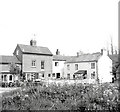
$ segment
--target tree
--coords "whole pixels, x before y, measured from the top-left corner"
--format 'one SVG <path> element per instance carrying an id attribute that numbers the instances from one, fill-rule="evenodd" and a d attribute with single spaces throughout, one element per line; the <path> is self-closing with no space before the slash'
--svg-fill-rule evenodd
<path id="1" fill-rule="evenodd" d="M 11 63 L 10 66 L 10 73 L 13 74 L 20 74 L 21 72 L 20 67 L 15 64 L 16 63 Z"/>
<path id="2" fill-rule="evenodd" d="M 113 65 L 112 69 L 113 75 L 115 80 L 117 80 L 117 78 L 116 73 L 120 65 L 120 63 L 117 63 L 117 62 Z"/>

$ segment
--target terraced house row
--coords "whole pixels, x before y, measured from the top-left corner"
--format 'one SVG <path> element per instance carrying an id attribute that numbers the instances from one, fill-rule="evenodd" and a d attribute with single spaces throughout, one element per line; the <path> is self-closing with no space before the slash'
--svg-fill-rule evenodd
<path id="1" fill-rule="evenodd" d="M 26 81 L 30 81 L 31 80 L 33 81 L 39 79 L 46 79 L 44 80 L 53 79 L 78 79 L 88 83 L 95 83 L 96 81 L 105 82 L 111 82 L 112 80 L 112 62 L 111 58 L 107 55 L 107 51 L 106 51 L 102 49 L 101 52 L 90 54 L 83 54 L 81 55 L 77 54 L 77 56 L 66 56 L 60 55 L 60 50 L 59 52 L 58 48 L 55 55 L 52 54 L 50 50 L 46 47 L 37 46 L 36 41 L 37 40 L 31 40 L 29 45 L 17 44 L 17 45 L 13 53 L 13 56 L 0 56 L 0 80 L 3 82 L 13 82 L 22 78 Z M 13 71 L 17 70 L 15 71 L 17 72 L 13 72 L 12 71 L 13 68 Z M 17 73 L 18 68 L 20 72 L 18 72 Z"/>

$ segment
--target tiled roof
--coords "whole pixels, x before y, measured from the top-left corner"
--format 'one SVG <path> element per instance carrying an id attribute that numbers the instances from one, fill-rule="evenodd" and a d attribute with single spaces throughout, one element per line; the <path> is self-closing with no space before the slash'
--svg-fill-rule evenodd
<path id="1" fill-rule="evenodd" d="M 9 63 L 7 64 L 12 63 L 16 63 L 21 64 L 21 62 L 15 57 L 17 56 L 2 56 L 4 55 L 0 56 L 1 58 L 0 59 L 0 63 Z"/>
<path id="2" fill-rule="evenodd" d="M 118 54 L 112 54 L 114 55 L 109 55 L 110 59 L 114 62 L 118 62 Z"/>
<path id="3" fill-rule="evenodd" d="M 69 56 L 57 55 L 53 55 L 53 60 L 56 61 L 65 61 L 71 58 L 72 57 L 74 56 Z"/>
<path id="4" fill-rule="evenodd" d="M 88 54 L 84 54 L 77 56 L 72 57 L 65 62 L 68 63 L 74 63 L 81 62 L 85 62 L 98 61 L 99 57 L 100 59 L 101 53 L 97 52 L 99 53 Z"/>
<path id="5" fill-rule="evenodd" d="M 26 45 L 18 44 L 18 45 L 23 53 L 36 54 L 41 54 L 52 55 L 51 51 L 46 47 L 36 46 Z"/>

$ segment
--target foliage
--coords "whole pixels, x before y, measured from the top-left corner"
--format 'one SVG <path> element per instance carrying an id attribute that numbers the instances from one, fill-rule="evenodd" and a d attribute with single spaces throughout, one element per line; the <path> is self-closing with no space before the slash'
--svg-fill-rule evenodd
<path id="1" fill-rule="evenodd" d="M 31 83 L 26 83 L 21 89 L 21 90 L 14 91 L 13 93 L 7 95 L 3 95 L 2 100 L 2 106 L 3 110 L 9 109 L 11 110 L 15 109 L 16 110 L 83 110 L 112 110 L 117 111 L 118 107 L 119 103 L 120 105 L 119 96 L 119 86 L 116 84 L 109 83 L 94 85 L 96 84 L 71 84 L 73 85 L 66 84 L 62 85 L 64 86 L 53 84 L 55 83 L 46 86 L 44 83 L 39 84 L 38 82 L 37 84 Z"/>
<path id="2" fill-rule="evenodd" d="M 11 63 L 10 66 L 10 73 L 15 74 L 20 74 L 21 72 L 20 67 L 19 69 L 19 65 L 18 67 L 15 63 Z"/>

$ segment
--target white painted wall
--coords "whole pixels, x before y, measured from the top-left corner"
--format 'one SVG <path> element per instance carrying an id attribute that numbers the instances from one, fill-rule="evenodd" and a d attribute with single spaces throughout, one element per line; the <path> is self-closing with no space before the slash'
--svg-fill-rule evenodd
<path id="1" fill-rule="evenodd" d="M 112 82 L 112 74 L 109 72 L 112 72 L 112 60 L 106 55 L 102 55 L 100 59 L 98 61 L 98 77 L 101 83 L 108 82 Z"/>
<path id="2" fill-rule="evenodd" d="M 65 75 L 64 75 L 67 79 L 67 74 L 70 73 L 70 78 L 73 79 L 73 75 L 76 71 L 81 70 L 87 70 L 87 79 L 91 79 L 91 73 L 94 72 L 96 73 L 96 68 L 97 70 L 96 65 L 97 64 L 94 60 L 93 62 L 86 62 L 72 63 L 66 63 L 64 67 L 64 71 Z M 91 63 L 95 63 L 95 69 L 91 69 Z M 78 70 L 75 70 L 75 64 L 78 64 Z M 67 65 L 69 64 L 70 66 L 70 70 L 67 69 Z M 96 76 L 97 78 L 97 75 Z"/>
<path id="3" fill-rule="evenodd" d="M 60 77 L 63 77 L 64 75 L 64 65 L 65 61 L 53 61 L 52 64 L 53 68 L 52 66 L 53 70 L 53 73 L 55 73 L 55 77 L 56 77 L 56 73 L 60 73 Z M 55 66 L 55 62 L 58 62 L 58 66 Z"/>

